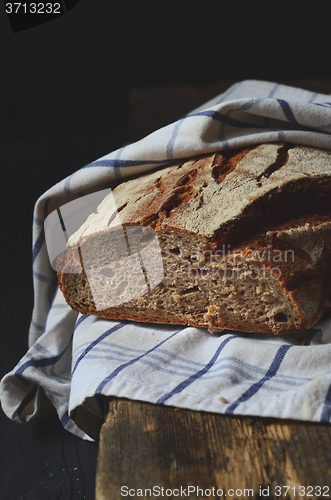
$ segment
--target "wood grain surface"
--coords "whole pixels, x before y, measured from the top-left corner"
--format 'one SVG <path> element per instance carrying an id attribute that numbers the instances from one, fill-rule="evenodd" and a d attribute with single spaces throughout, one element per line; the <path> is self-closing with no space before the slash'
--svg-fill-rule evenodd
<path id="1" fill-rule="evenodd" d="M 201 489 L 191 490 L 189 498 L 207 498 L 210 489 L 209 498 L 243 497 L 276 499 L 319 498 L 317 485 L 321 487 L 321 498 L 329 497 L 331 490 L 331 429 L 329 425 L 260 418 L 226 416 L 210 413 L 193 411 L 121 399 L 112 399 L 109 405 L 109 411 L 100 435 L 99 452 L 96 482 L 96 500 L 116 500 L 122 498 L 148 498 L 150 493 L 143 490 L 157 486 L 163 489 L 164 497 L 177 499 L 181 486 L 188 495 L 188 486 Z M 285 485 L 289 487 L 286 495 Z"/>

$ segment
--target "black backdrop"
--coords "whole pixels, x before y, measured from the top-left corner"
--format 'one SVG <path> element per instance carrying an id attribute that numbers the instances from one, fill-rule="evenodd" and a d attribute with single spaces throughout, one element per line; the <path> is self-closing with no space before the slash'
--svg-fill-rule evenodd
<path id="1" fill-rule="evenodd" d="M 1 231 L 2 296 L 1 301 L 1 376 L 14 367 L 27 348 L 27 334 L 33 301 L 31 271 L 31 229 L 33 205 L 40 194 L 59 180 L 91 161 L 124 144 L 128 109 L 128 96 L 131 89 L 186 84 L 201 87 L 222 80 L 238 80 L 253 78 L 277 81 L 300 79 L 331 79 L 330 50 L 331 2 L 314 1 L 184 0 L 153 1 L 133 0 L 80 0 L 74 8 L 56 20 L 25 30 L 13 33 L 3 5 L 0 5 L 0 152 L 2 204 Z M 0 499 L 47 498 L 93 498 L 94 481 L 97 446 L 75 438 L 61 428 L 55 415 L 40 423 L 20 426 L 11 422 L 0 413 Z"/>
<path id="2" fill-rule="evenodd" d="M 8 20 L 0 7 L 1 75 L 0 88 L 2 99 L 1 106 L 0 131 L 2 137 L 25 137 L 33 135 L 107 129 L 118 122 L 125 111 L 125 95 L 130 88 L 187 83 L 199 86 L 218 80 L 238 80 L 248 78 L 256 78 L 276 81 L 295 78 L 326 78 L 330 76 L 329 60 L 331 3 L 323 1 L 186 0 L 151 1 L 137 0 L 80 0 L 74 8 L 58 19 L 28 30 L 12 33 Z"/>

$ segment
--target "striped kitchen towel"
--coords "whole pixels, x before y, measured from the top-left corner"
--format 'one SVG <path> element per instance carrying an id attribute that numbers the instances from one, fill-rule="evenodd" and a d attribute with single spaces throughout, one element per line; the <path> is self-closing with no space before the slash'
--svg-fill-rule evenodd
<path id="1" fill-rule="evenodd" d="M 76 203 L 88 196 L 96 205 L 115 182 L 142 173 L 173 161 L 204 153 L 263 142 L 286 141 L 298 144 L 331 149 L 331 96 L 319 94 L 270 82 L 249 80 L 237 83 L 222 94 L 175 122 L 154 132 L 140 141 L 124 147 L 85 166 L 51 188 L 39 198 L 35 206 L 33 222 L 33 258 L 34 306 L 29 334 L 29 350 L 16 367 L 2 379 L 0 387 L 1 405 L 8 417 L 18 422 L 25 422 L 43 415 L 46 395 L 53 404 L 65 428 L 83 439 L 93 439 L 103 416 L 103 396 L 116 396 L 185 408 L 230 414 L 252 415 L 329 422 L 331 417 L 331 320 L 324 320 L 310 330 L 282 336 L 276 336 L 227 331 L 212 335 L 203 329 L 107 320 L 98 317 L 81 315 L 69 308 L 58 288 L 45 233 L 44 220 L 59 208 L 71 202 Z M 79 209 L 75 221 L 77 228 L 88 214 Z"/>

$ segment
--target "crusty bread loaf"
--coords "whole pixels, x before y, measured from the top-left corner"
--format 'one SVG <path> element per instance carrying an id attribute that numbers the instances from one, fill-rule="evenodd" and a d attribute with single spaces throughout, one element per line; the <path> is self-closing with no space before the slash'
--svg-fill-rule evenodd
<path id="1" fill-rule="evenodd" d="M 226 329 L 281 334 L 311 327 L 320 319 L 331 296 L 331 151 L 288 144 L 271 143 L 207 155 L 163 168 L 121 184 L 106 198 L 75 234 L 69 238 L 67 251 L 58 258 L 58 278 L 61 289 L 69 305 L 84 314 L 94 314 L 107 318 L 174 324 L 184 324 L 208 328 L 210 332 Z"/>

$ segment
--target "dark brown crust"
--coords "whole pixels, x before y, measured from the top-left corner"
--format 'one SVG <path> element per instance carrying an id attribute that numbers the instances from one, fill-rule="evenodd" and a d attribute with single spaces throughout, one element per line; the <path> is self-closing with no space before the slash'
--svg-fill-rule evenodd
<path id="1" fill-rule="evenodd" d="M 222 224 L 210 239 L 217 246 L 225 244 L 236 244 L 246 240 L 257 234 L 301 215 L 311 215 L 331 211 L 331 175 L 311 177 L 308 176 L 288 182 L 280 188 L 275 188 L 263 195 L 259 196 L 242 211 L 239 216 Z M 166 229 L 183 230 L 182 224 L 177 222 L 177 215 L 188 200 L 199 195 L 195 181 L 198 176 L 202 183 L 205 178 L 207 183 L 211 173 L 205 168 L 209 163 L 210 157 L 214 155 L 211 175 L 221 185 L 229 174 L 234 171 L 238 164 L 248 154 L 260 145 L 253 146 L 202 156 L 179 165 L 168 175 L 161 177 L 162 169 L 160 173 L 160 177 L 148 186 L 144 194 L 156 194 L 152 200 L 147 199 L 143 204 L 137 203 L 137 209 L 130 216 L 126 223 L 132 225 L 150 226 L 156 229 Z M 276 161 L 258 179 L 260 183 L 274 172 L 286 164 L 289 150 L 295 146 L 286 142 L 279 150 Z M 200 205 L 205 203 L 202 197 Z"/>
<path id="2" fill-rule="evenodd" d="M 278 225 L 303 215 L 312 216 L 331 211 L 331 178 L 328 176 L 314 179 L 309 178 L 305 178 L 291 182 L 281 189 L 276 188 L 269 193 L 259 198 L 246 209 L 239 218 L 230 221 L 219 229 L 214 235 L 213 240 L 217 246 L 230 243 L 233 244 L 242 241 L 259 232 L 267 231 Z"/>
<path id="3" fill-rule="evenodd" d="M 281 188 L 275 188 L 265 194 L 258 197 L 242 211 L 240 215 L 222 224 L 209 240 L 216 249 L 224 244 L 239 244 L 261 232 L 265 232 L 278 225 L 303 215 L 309 216 L 331 211 L 331 175 L 315 177 L 305 177 L 291 181 Z M 246 155 L 259 146 L 253 146 L 200 157 L 178 165 L 166 178 L 159 177 L 145 189 L 144 194 L 155 194 L 154 198 L 141 204 L 124 224 L 131 225 L 149 226 L 158 230 L 185 230 L 176 220 L 176 215 L 180 210 L 190 199 L 198 194 L 194 185 L 194 180 L 199 176 L 202 180 L 209 177 L 210 173 L 205 172 L 205 161 L 214 155 L 212 173 L 213 178 L 219 178 L 220 184 Z M 288 152 L 294 145 L 287 143 L 279 149 L 277 159 L 262 176 L 268 177 L 287 162 Z M 93 237 L 105 232 L 115 230 L 111 227 L 106 228 L 94 233 Z M 204 203 L 203 197 L 200 198 L 200 206 Z M 115 214 L 110 214 L 109 224 Z M 119 213 L 126 204 L 118 208 Z"/>
<path id="4" fill-rule="evenodd" d="M 216 154 L 213 163 L 212 176 L 218 184 L 222 184 L 228 175 L 233 171 L 234 171 L 238 163 L 251 151 L 256 148 L 254 146 L 242 148 L 238 150 L 231 150 L 219 153 Z"/>

